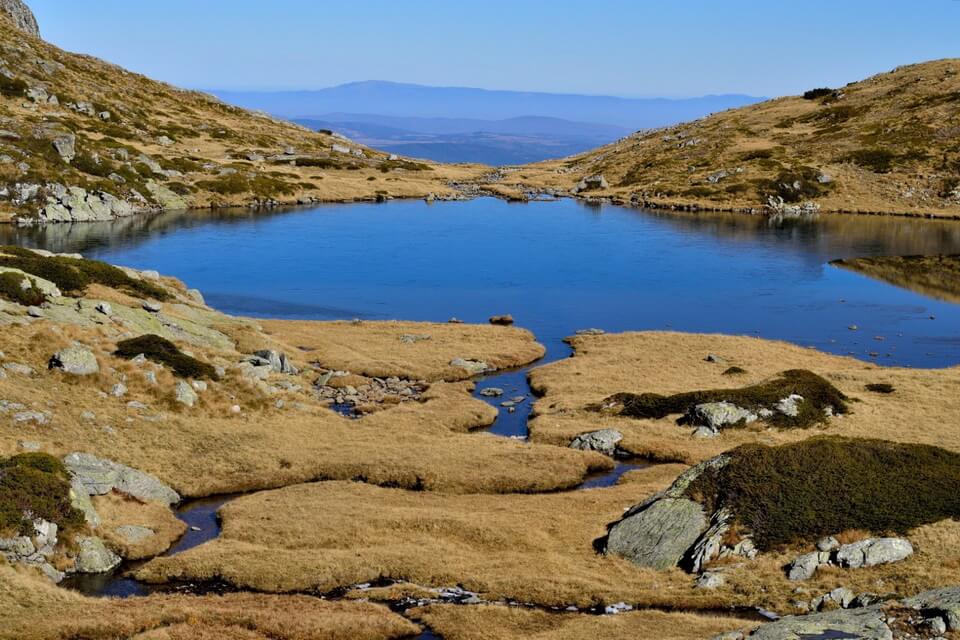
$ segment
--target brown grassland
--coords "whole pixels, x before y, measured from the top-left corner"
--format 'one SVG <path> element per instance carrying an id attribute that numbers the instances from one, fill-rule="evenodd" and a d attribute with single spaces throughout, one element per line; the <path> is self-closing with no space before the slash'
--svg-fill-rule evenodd
<path id="1" fill-rule="evenodd" d="M 611 186 L 586 194 L 665 207 L 694 205 L 706 209 L 757 209 L 766 205 L 768 196 L 783 197 L 787 203 L 814 200 L 826 211 L 856 211 L 960 217 L 960 59 L 947 59 L 900 67 L 813 98 L 785 97 L 718 113 L 699 120 L 653 131 L 641 131 L 607 146 L 569 158 L 520 167 L 510 172 L 501 183 L 502 189 L 547 188 L 569 190 L 583 177 L 602 173 Z"/>
<path id="2" fill-rule="evenodd" d="M 545 350 L 529 331 L 513 327 L 441 323 L 393 322 L 323 322 L 266 320 L 259 323 L 270 337 L 299 351 L 299 357 L 310 362 L 319 362 L 326 368 L 344 370 L 366 376 L 381 377 L 393 376 L 434 381 L 440 380 L 453 381 L 468 379 L 471 375 L 466 369 L 448 364 L 456 358 L 481 360 L 498 369 L 507 369 L 527 364 L 543 357 Z M 404 344 L 399 340 L 404 335 L 430 337 L 412 344 Z"/>
<path id="3" fill-rule="evenodd" d="M 727 632 L 752 629 L 757 622 L 748 622 L 734 617 L 687 613 L 670 613 L 653 610 L 629 612 L 613 616 L 550 613 L 538 610 L 496 606 L 481 606 L 467 607 L 447 605 L 434 605 L 410 612 L 413 618 L 422 622 L 446 640 L 581 640 L 585 638 L 602 638 L 606 640 L 632 640 L 640 638 L 663 640 L 702 640 Z"/>
<path id="4" fill-rule="evenodd" d="M 625 437 L 618 445 L 634 455 L 665 461 L 695 463 L 745 443 L 780 444 L 823 434 L 929 444 L 960 452 L 960 431 L 955 420 L 960 408 L 960 367 L 932 370 L 885 367 L 850 358 L 831 355 L 787 343 L 746 337 L 658 332 L 572 337 L 575 356 L 531 371 L 531 385 L 542 397 L 537 401 L 530 425 L 532 441 L 564 445 L 581 433 L 604 428 L 618 429 Z M 737 388 L 760 383 L 788 369 L 806 369 L 825 378 L 852 399 L 851 412 L 808 429 L 770 430 L 758 423 L 745 428 L 724 430 L 718 438 L 692 439 L 692 428 L 676 426 L 677 415 L 655 420 L 606 415 L 586 408 L 618 392 L 671 394 L 706 389 Z M 866 384 L 893 384 L 894 393 L 882 394 L 867 391 Z M 723 375 L 731 365 L 747 371 L 740 375 Z M 709 353 L 724 359 L 716 364 L 705 360 Z"/>
<path id="5" fill-rule="evenodd" d="M 102 520 L 96 532 L 122 557 L 129 560 L 134 560 L 152 557 L 164 552 L 186 532 L 187 525 L 177 518 L 167 506 L 152 502 L 144 502 L 119 493 L 111 493 L 103 496 L 95 496 L 91 502 Z M 146 527 L 154 531 L 154 535 L 148 537 L 138 542 L 130 542 L 115 531 L 122 525 L 132 525 Z"/>
<path id="6" fill-rule="evenodd" d="M 782 568 L 802 549 L 786 547 L 745 563 L 724 565 L 727 586 L 714 590 L 695 589 L 694 577 L 678 569 L 659 571 L 637 567 L 624 559 L 596 554 L 593 544 L 628 508 L 667 486 L 684 467 L 677 465 L 660 465 L 630 473 L 615 487 L 551 494 L 490 496 L 452 495 L 381 488 L 359 483 L 329 482 L 294 486 L 240 498 L 220 509 L 224 528 L 220 538 L 171 557 L 154 559 L 136 572 L 138 578 L 151 582 L 190 580 L 223 580 L 239 588 L 278 593 L 322 593 L 383 578 L 402 580 L 407 584 L 351 593 L 351 597 L 388 601 L 407 594 L 418 595 L 418 586 L 461 586 L 490 601 L 507 600 L 544 606 L 592 606 L 623 602 L 642 607 L 699 610 L 762 606 L 781 612 L 793 612 L 797 583 L 788 581 Z M 910 594 L 955 583 L 960 561 L 960 522 L 946 521 L 918 528 L 909 534 L 917 553 L 905 562 L 859 570 L 825 569 L 803 584 L 809 599 L 843 585 L 857 592 Z"/>
<path id="7" fill-rule="evenodd" d="M 158 595 L 131 599 L 89 598 L 56 586 L 41 577 L 0 564 L 0 637 L 11 640 L 113 640 L 119 638 L 142 640 L 218 640 L 227 638 L 245 640 L 383 640 L 413 636 L 418 632 L 417 626 L 379 605 L 357 602 L 331 602 L 305 596 L 273 596 L 257 594 L 232 594 L 221 596 Z"/>

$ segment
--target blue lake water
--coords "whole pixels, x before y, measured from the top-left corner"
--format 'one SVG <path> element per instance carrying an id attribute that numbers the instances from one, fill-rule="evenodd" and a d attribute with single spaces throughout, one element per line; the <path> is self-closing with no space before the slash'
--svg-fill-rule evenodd
<path id="1" fill-rule="evenodd" d="M 827 265 L 831 259 L 865 255 L 960 253 L 960 224 L 913 219 L 840 216 L 781 221 L 747 215 L 655 213 L 613 206 L 589 206 L 570 200 L 516 204 L 486 198 L 465 202 L 396 201 L 384 204 L 343 204 L 265 213 L 238 211 L 176 213 L 97 224 L 2 230 L 0 240 L 62 251 L 76 251 L 103 260 L 174 275 L 202 291 L 210 303 L 223 311 L 256 316 L 327 319 L 343 318 L 484 321 L 492 314 L 511 313 L 519 325 L 533 330 L 553 359 L 570 353 L 561 340 L 579 328 L 598 327 L 608 331 L 659 329 L 747 334 L 779 339 L 888 364 L 937 367 L 960 363 L 960 305 L 943 302 Z"/>

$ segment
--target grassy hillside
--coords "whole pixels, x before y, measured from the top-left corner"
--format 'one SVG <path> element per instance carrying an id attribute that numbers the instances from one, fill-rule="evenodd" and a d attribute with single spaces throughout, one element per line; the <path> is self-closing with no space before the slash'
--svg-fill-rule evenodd
<path id="1" fill-rule="evenodd" d="M 789 210 L 811 201 L 825 211 L 857 211 L 960 216 L 960 59 L 949 59 L 902 67 L 844 87 L 809 90 L 804 96 L 786 97 L 728 111 L 682 125 L 634 134 L 613 144 L 571 158 L 520 168 L 505 180 L 529 186 L 572 189 L 581 178 L 602 173 L 610 187 L 588 193 L 653 205 L 735 209 L 776 208 Z"/>
<path id="2" fill-rule="evenodd" d="M 66 52 L 18 29 L 6 13 L 0 10 L 0 222 L 19 216 L 59 215 L 75 219 L 128 214 L 139 210 L 209 206 L 213 204 L 244 204 L 267 201 L 334 200 L 447 193 L 446 180 L 471 171 L 465 168 L 437 167 L 395 159 L 343 139 L 224 104 L 211 96 L 160 83 L 91 57 Z M 55 185 L 83 188 L 88 193 L 68 192 Z"/>

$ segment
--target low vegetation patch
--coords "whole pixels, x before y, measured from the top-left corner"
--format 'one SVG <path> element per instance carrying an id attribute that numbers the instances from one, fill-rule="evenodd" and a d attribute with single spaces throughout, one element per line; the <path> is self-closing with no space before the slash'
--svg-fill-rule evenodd
<path id="1" fill-rule="evenodd" d="M 0 460 L 0 532 L 15 532 L 20 535 L 33 535 L 33 519 L 43 519 L 57 524 L 64 532 L 81 527 L 84 523 L 83 513 L 72 507 L 70 499 L 70 482 L 67 470 L 59 459 L 44 453 L 24 453 Z"/>
<path id="2" fill-rule="evenodd" d="M 63 292 L 69 294 L 81 294 L 91 284 L 98 284 L 136 295 L 151 297 L 161 301 L 170 298 L 169 293 L 163 288 L 150 282 L 131 278 L 122 269 L 100 261 L 57 256 L 45 257 L 21 247 L 6 246 L 0 248 L 0 265 L 18 269 L 42 279 L 52 282 Z"/>
<path id="3" fill-rule="evenodd" d="M 726 376 L 737 375 L 742 375 L 747 373 L 747 370 L 741 367 L 737 366 L 731 366 L 725 370 L 722 374 Z"/>
<path id="4" fill-rule="evenodd" d="M 871 383 L 866 385 L 865 386 L 866 390 L 874 393 L 883 394 L 892 394 L 895 390 L 894 386 L 888 383 Z"/>
<path id="5" fill-rule="evenodd" d="M 119 342 L 114 355 L 126 359 L 132 359 L 142 354 L 148 359 L 156 363 L 169 367 L 176 376 L 183 378 L 206 379 L 217 379 L 216 371 L 212 365 L 201 361 L 180 351 L 172 342 L 154 334 L 148 334 Z"/>
<path id="6" fill-rule="evenodd" d="M 12 78 L 0 73 L 0 94 L 7 96 L 22 96 L 28 88 L 28 86 L 26 82 L 18 78 Z"/>
<path id="7" fill-rule="evenodd" d="M 35 281 L 20 274 L 13 272 L 0 273 L 0 298 L 25 306 L 40 305 L 45 301 L 45 297 L 42 291 L 36 287 Z"/>
<path id="8" fill-rule="evenodd" d="M 822 98 L 830 95 L 833 93 L 833 89 L 827 88 L 817 88 L 809 90 L 804 92 L 803 97 L 806 100 L 814 100 Z"/>
<path id="9" fill-rule="evenodd" d="M 686 392 L 667 396 L 651 393 L 636 394 L 630 393 L 619 393 L 592 407 L 595 411 L 611 406 L 618 406 L 620 415 L 642 419 L 661 419 L 670 415 L 684 414 L 695 405 L 714 402 L 729 402 L 752 411 L 773 407 L 783 399 L 795 394 L 803 397 L 804 401 L 798 403 L 798 414 L 793 417 L 777 411 L 768 419 L 769 423 L 782 428 L 805 428 L 823 422 L 828 408 L 835 414 L 849 413 L 847 402 L 849 398 L 827 380 L 809 371 L 796 369 L 787 371 L 770 381 L 737 389 L 721 389 Z"/>
<path id="10" fill-rule="evenodd" d="M 842 158 L 843 160 L 864 168 L 876 173 L 888 173 L 892 170 L 894 162 L 897 157 L 894 153 L 888 150 L 880 148 L 872 148 L 853 151 Z"/>
<path id="11" fill-rule="evenodd" d="M 731 508 L 737 521 L 762 550 L 787 544 L 812 542 L 821 537 L 849 530 L 862 530 L 877 534 L 895 533 L 903 534 L 918 526 L 960 516 L 960 454 L 934 446 L 874 440 L 822 436 L 782 446 L 744 445 L 730 452 L 731 460 L 724 468 L 703 473 L 687 490 L 687 495 L 703 504 L 710 512 L 721 507 Z"/>
<path id="12" fill-rule="evenodd" d="M 383 162 L 380 166 L 380 171 L 386 173 L 395 169 L 399 169 L 409 171 L 432 171 L 432 168 L 428 165 L 424 163 L 420 163 L 401 159 L 396 160 L 388 160 Z"/>
<path id="13" fill-rule="evenodd" d="M 831 190 L 832 183 L 823 184 L 818 180 L 822 172 L 812 167 L 801 166 L 793 169 L 782 169 L 774 179 L 761 179 L 756 182 L 758 195 L 764 200 L 769 196 L 778 196 L 788 203 L 794 203 L 823 196 Z"/>

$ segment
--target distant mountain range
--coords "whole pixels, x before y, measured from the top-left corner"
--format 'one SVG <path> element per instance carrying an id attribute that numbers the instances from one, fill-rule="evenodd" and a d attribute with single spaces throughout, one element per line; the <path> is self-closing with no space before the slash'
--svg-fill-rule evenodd
<path id="1" fill-rule="evenodd" d="M 698 118 L 719 111 L 754 103 L 762 99 L 744 95 L 723 95 L 681 99 L 620 97 L 505 91 L 452 87 L 435 87 L 370 80 L 313 91 L 254 92 L 214 91 L 215 95 L 235 105 L 265 111 L 319 129 L 331 129 L 370 146 L 405 155 L 450 162 L 460 161 L 511 164 L 565 156 L 606 144 L 632 132 Z"/>
<path id="2" fill-rule="evenodd" d="M 333 113 L 317 118 L 293 118 L 296 122 L 313 129 L 335 131 L 369 146 L 393 153 L 444 162 L 475 162 L 496 165 L 529 163 L 579 153 L 608 143 L 629 134 L 632 130 L 619 126 L 577 122 L 555 118 L 530 116 L 498 120 L 488 120 L 461 118 L 421 118 L 367 114 Z"/>

